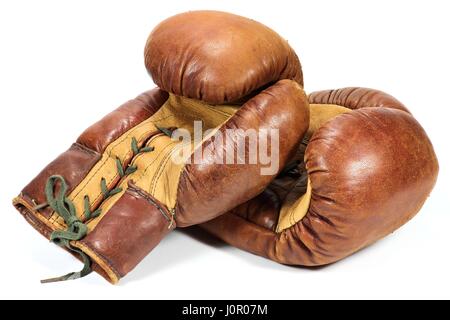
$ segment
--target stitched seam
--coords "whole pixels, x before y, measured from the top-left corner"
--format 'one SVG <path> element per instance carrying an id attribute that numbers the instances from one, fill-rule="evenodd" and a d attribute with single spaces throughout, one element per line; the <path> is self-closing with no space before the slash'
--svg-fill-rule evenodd
<path id="1" fill-rule="evenodd" d="M 235 113 L 227 119 L 219 126 L 215 127 L 215 132 L 226 130 L 225 128 L 230 121 L 240 113 L 244 112 L 246 104 L 248 103 L 246 102 Z M 187 174 L 187 168 L 191 166 L 191 164 L 185 164 L 180 174 L 179 182 L 178 185 L 176 193 L 176 199 L 178 199 L 181 187 L 181 183 L 180 182 L 185 179 L 185 177 Z M 190 156 L 192 157 L 192 156 L 198 148 L 202 147 L 204 148 L 203 150 L 213 143 L 212 140 L 212 136 L 206 139 L 202 139 L 201 143 L 198 144 L 200 145 L 195 146 L 193 151 Z M 178 210 L 178 202 L 177 200 L 176 205 L 174 208 L 175 212 Z M 251 107 L 247 107 L 248 109 Z"/>
<path id="2" fill-rule="evenodd" d="M 373 92 L 369 90 L 369 91 L 364 92 L 359 98 L 356 104 L 356 107 L 353 109 L 357 109 L 357 106 L 358 107 L 363 99 L 367 98 L 367 96 L 368 96 L 373 93 Z M 359 109 L 360 109 L 362 108 L 358 108 Z"/>
<path id="3" fill-rule="evenodd" d="M 138 179 L 134 182 L 136 183 L 141 180 L 151 165 L 156 161 L 157 157 L 155 157 L 155 158 L 144 170 L 137 178 Z M 164 150 L 168 148 L 168 147 L 172 145 L 173 144 L 171 144 L 167 145 L 167 146 L 162 149 Z"/>
<path id="4" fill-rule="evenodd" d="M 153 195 L 156 191 L 156 189 L 157 183 L 160 177 L 165 170 L 164 170 L 170 158 L 176 150 L 177 144 L 175 144 L 174 148 L 171 149 L 163 158 L 161 162 L 161 164 L 158 168 L 158 170 L 156 176 L 154 176 L 150 185 Z"/>
<path id="5" fill-rule="evenodd" d="M 161 206 L 153 199 L 151 195 L 146 193 L 142 190 L 136 187 L 128 187 L 130 188 L 126 191 L 129 193 L 135 192 L 136 193 L 141 197 L 145 199 L 148 202 L 157 208 L 158 210 L 169 223 L 171 220 L 167 214 Z"/>
<path id="6" fill-rule="evenodd" d="M 86 153 L 90 155 L 99 155 L 99 153 L 98 152 L 87 147 L 77 142 L 76 142 L 74 143 L 73 143 L 71 148 L 75 148 Z"/>
<path id="7" fill-rule="evenodd" d="M 35 211 L 31 205 L 22 197 L 20 202 L 17 202 L 21 204 L 31 213 L 29 214 L 32 214 L 43 224 L 51 229 L 51 231 L 54 231 L 51 227 L 46 224 L 48 224 L 52 226 L 53 227 L 55 227 L 55 223 L 52 223 L 52 222 L 37 211 Z M 59 227 L 64 228 L 64 226 L 62 226 L 58 223 L 56 223 Z M 32 198 L 28 196 L 30 199 Z"/>
<path id="8" fill-rule="evenodd" d="M 205 105 L 208 109 L 214 112 L 219 114 L 228 116 L 232 116 L 234 114 L 230 114 L 222 110 L 215 109 L 214 107 L 207 105 Z"/>
<path id="9" fill-rule="evenodd" d="M 154 176 L 152 178 L 149 185 L 149 190 L 151 194 L 154 194 L 156 188 L 155 185 L 157 180 L 156 176 L 157 178 L 163 170 L 167 158 L 170 154 L 172 149 L 163 155 L 160 164 L 157 169 Z M 169 147 L 170 145 L 171 147 L 172 143 L 168 145 Z M 164 149 L 167 150 L 168 148 Z"/>
<path id="10" fill-rule="evenodd" d="M 156 191 L 156 187 L 157 183 L 160 178 L 160 177 L 162 174 L 163 170 L 162 169 L 160 173 L 154 182 L 153 195 Z M 172 156 L 174 152 L 178 151 L 177 149 L 178 145 L 174 145 L 176 146 L 170 151 L 169 155 Z M 164 168 L 165 167 L 168 161 L 168 159 L 166 159 L 163 164 Z"/>
<path id="11" fill-rule="evenodd" d="M 234 114 L 230 114 L 222 110 L 219 110 L 207 104 L 205 104 L 201 106 L 204 107 L 205 107 L 210 110 L 214 112 L 219 114 L 228 116 L 232 116 Z M 154 121 L 160 121 L 174 116 L 172 115 L 170 115 L 168 116 Z"/>
<path id="12" fill-rule="evenodd" d="M 126 137 L 121 140 L 113 149 L 111 149 L 109 153 L 107 153 L 108 157 L 104 159 L 104 161 L 102 165 L 95 171 L 91 177 L 73 198 L 74 199 L 86 188 L 89 183 L 106 164 L 108 160 L 112 159 L 112 150 L 125 141 L 131 134 L 130 132 Z M 58 221 L 60 217 L 59 215 L 55 215 L 54 211 L 53 213 L 53 217 L 49 221 L 53 223 L 56 222 L 62 228 L 64 228 L 64 225 L 63 225 Z M 96 203 L 103 195 L 101 191 L 91 203 Z M 115 176 L 107 181 L 107 185 L 108 185 L 118 177 L 118 173 L 116 173 Z M 139 136 L 139 140 L 141 140 L 144 135 L 149 132 L 145 132 Z M 125 156 L 129 156 L 130 152 L 132 155 L 132 151 L 129 150 L 125 155 Z M 84 211 L 80 216 L 80 218 L 84 217 Z M 138 127 L 134 127 L 135 130 Z"/>
<path id="13" fill-rule="evenodd" d="M 48 218 L 44 217 L 42 214 L 37 211 L 34 210 L 34 209 L 31 211 L 36 213 L 43 217 L 42 218 L 47 220 L 49 224 L 55 225 L 55 224 L 59 225 L 57 226 L 63 228 L 65 227 L 60 224 L 60 223 L 56 221 L 52 221 L 52 220 L 54 216 L 54 211 L 51 212 L 51 216 Z M 34 199 L 27 193 L 22 191 L 21 193 L 24 200 L 24 201 L 28 203 L 29 202 L 25 200 L 25 196 L 26 197 L 29 199 Z"/>
<path id="14" fill-rule="evenodd" d="M 103 255 L 95 250 L 89 245 L 84 241 L 82 240 L 78 242 L 87 247 L 90 251 L 91 249 L 91 253 L 98 258 L 101 258 L 98 260 L 103 260 L 103 261 L 115 274 L 119 276 L 119 278 L 122 278 L 123 276 L 113 265 L 111 261 Z"/>
<path id="15" fill-rule="evenodd" d="M 359 88 L 356 87 L 352 89 L 351 88 L 350 93 L 349 91 L 346 97 L 345 96 L 345 101 L 343 102 L 343 106 L 350 109 L 348 106 L 348 100 L 352 94 L 356 92 Z M 356 109 L 359 103 L 359 99 L 358 102 L 355 107 L 355 109 Z"/>
<path id="16" fill-rule="evenodd" d="M 114 150 L 132 135 L 132 132 L 129 131 L 135 131 L 146 124 L 144 120 L 143 122 L 129 130 L 127 134 L 121 139 L 118 142 L 107 154 L 107 156 L 103 161 L 103 162 L 100 166 L 93 174 L 89 180 L 85 182 L 83 187 L 74 195 L 73 196 L 71 195 L 72 198 L 76 198 L 86 187 L 89 183 L 94 177 L 105 165 L 108 160 L 112 158 L 112 151 Z M 141 139 L 143 135 L 148 132 L 145 132 L 138 138 Z M 114 141 L 115 142 L 118 140 Z"/>
<path id="17" fill-rule="evenodd" d="M 153 123 L 157 123 L 163 121 L 161 120 L 165 120 L 169 118 L 174 117 L 174 115 L 168 115 L 168 116 L 161 118 L 153 120 L 152 121 Z"/>
<path id="18" fill-rule="evenodd" d="M 143 155 L 141 154 L 143 153 L 139 153 L 133 156 L 133 152 L 134 151 L 130 150 L 125 154 L 125 160 L 131 154 L 130 163 L 131 164 L 138 158 Z M 120 174 L 117 172 L 114 177 L 110 179 L 107 183 L 107 186 L 117 178 L 119 178 L 118 183 L 117 181 L 116 186 L 120 185 L 120 184 L 124 177 L 120 177 Z M 90 203 L 92 204 L 96 203 L 99 199 L 103 197 L 103 195 L 101 191 L 96 198 Z M 138 140 L 140 141 L 148 132 L 146 132 L 139 136 Z M 84 211 L 79 218 L 84 218 L 85 216 Z M 155 130 L 155 135 L 158 133 L 158 130 Z M 101 207 L 101 202 L 100 204 L 96 207 Z M 151 139 L 154 135 L 149 137 Z"/>

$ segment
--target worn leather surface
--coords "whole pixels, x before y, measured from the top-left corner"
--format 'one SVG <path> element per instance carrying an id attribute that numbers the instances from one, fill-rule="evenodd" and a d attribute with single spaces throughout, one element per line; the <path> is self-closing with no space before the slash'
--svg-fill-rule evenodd
<path id="1" fill-rule="evenodd" d="M 324 124 L 312 137 L 306 149 L 305 166 L 312 185 L 312 195 L 310 207 L 305 217 L 293 226 L 279 233 L 274 232 L 282 202 L 295 184 L 296 179 L 281 178 L 282 183 L 276 181 L 258 197 L 222 216 L 202 225 L 209 232 L 235 246 L 281 263 L 310 266 L 328 264 L 343 258 L 393 232 L 413 217 L 420 209 L 434 186 L 438 172 L 438 163 L 432 145 L 420 124 L 408 113 L 403 105 L 395 99 L 379 91 L 361 88 L 349 88 L 312 93 L 309 97 L 311 103 L 336 104 L 357 110 L 340 115 Z"/>
<path id="2" fill-rule="evenodd" d="M 186 166 L 181 176 L 178 188 L 178 200 L 176 210 L 178 226 L 186 226 L 206 221 L 235 207 L 237 203 L 243 203 L 261 192 L 279 172 L 269 175 L 261 175 L 261 169 L 263 165 L 260 160 L 255 164 L 219 164 L 218 157 L 226 153 L 227 143 L 223 147 L 223 153 L 217 151 L 214 143 L 210 139 L 203 142 L 203 152 L 209 156 L 199 164 L 195 164 L 192 157 L 191 164 Z M 281 80 L 244 104 L 219 130 L 230 139 L 234 146 L 231 150 L 237 150 L 238 135 L 242 135 L 243 131 L 235 131 L 229 135 L 225 133 L 227 129 L 241 129 L 245 131 L 249 129 L 262 130 L 268 130 L 275 129 L 279 131 L 279 151 L 277 156 L 280 170 L 295 152 L 301 139 L 308 129 L 309 119 L 309 111 L 307 99 L 302 88 L 295 82 L 291 80 Z M 246 149 L 245 158 L 249 158 L 248 149 Z"/>
<path id="3" fill-rule="evenodd" d="M 98 255 L 100 255 L 120 277 L 124 276 L 136 266 L 160 241 L 175 225 L 170 226 L 169 212 L 164 212 L 165 208 L 161 205 L 150 195 L 135 186 L 131 185 L 92 232 L 88 234 L 86 238 L 80 241 L 82 244 L 88 247 Z"/>
<path id="4" fill-rule="evenodd" d="M 101 157 L 100 154 L 77 143 L 74 143 L 69 149 L 60 155 L 43 169 L 21 192 L 21 197 L 28 203 L 33 206 L 45 202 L 46 198 L 44 192 L 44 187 L 47 180 L 51 175 L 56 174 L 65 175 L 69 190 L 72 190 L 77 186 L 89 171 Z M 40 210 L 40 214 L 48 220 L 51 216 L 53 212 L 49 207 Z"/>
<path id="5" fill-rule="evenodd" d="M 359 87 L 349 87 L 345 88 L 332 90 L 326 90 L 314 92 L 309 95 L 309 100 L 311 104 L 332 104 L 346 107 L 353 110 L 361 108 L 383 107 L 397 109 L 409 112 L 407 108 L 402 103 L 392 96 L 379 90 Z"/>
<path id="6" fill-rule="evenodd" d="M 202 100 L 214 104 L 234 102 L 256 90 L 264 86 L 282 79 L 292 79 L 303 85 L 302 73 L 300 63 L 296 55 L 287 42 L 272 30 L 260 23 L 243 17 L 228 13 L 215 11 L 193 11 L 176 15 L 163 21 L 153 30 L 148 39 L 145 49 L 145 63 L 148 71 L 157 85 L 164 90 L 182 96 Z"/>

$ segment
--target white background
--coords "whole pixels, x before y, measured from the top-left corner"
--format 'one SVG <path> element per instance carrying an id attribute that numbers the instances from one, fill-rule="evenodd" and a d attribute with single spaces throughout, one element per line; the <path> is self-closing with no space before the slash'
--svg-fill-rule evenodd
<path id="1" fill-rule="evenodd" d="M 0 1 L 0 121 L 1 157 L 0 208 L 1 216 L 0 298 L 251 298 L 297 299 L 305 298 L 450 298 L 450 253 L 449 104 L 450 14 L 449 1 L 279 1 L 44 1 Z M 303 65 L 306 91 L 352 86 L 363 86 L 384 90 L 404 102 L 425 128 L 434 144 L 441 166 L 438 184 L 418 216 L 391 236 L 339 263 L 315 270 L 283 266 L 222 244 L 194 231 L 178 231 L 171 234 L 131 273 L 116 286 L 112 286 L 95 274 L 78 281 L 41 285 L 39 279 L 75 270 L 82 266 L 75 259 L 46 240 L 31 228 L 11 205 L 11 199 L 49 162 L 69 146 L 86 127 L 125 101 L 154 86 L 143 65 L 143 48 L 148 34 L 159 21 L 177 13 L 196 9 L 218 9 L 234 12 L 263 22 L 285 37 L 298 53 Z"/>

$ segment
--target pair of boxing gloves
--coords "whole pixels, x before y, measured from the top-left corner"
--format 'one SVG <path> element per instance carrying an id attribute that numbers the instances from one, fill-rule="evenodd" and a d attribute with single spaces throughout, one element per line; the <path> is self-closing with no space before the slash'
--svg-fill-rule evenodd
<path id="1" fill-rule="evenodd" d="M 45 281 L 60 281 L 82 277 L 94 270 L 114 284 L 130 271 L 174 228 L 199 224 L 209 232 L 235 246 L 284 264 L 311 266 L 328 264 L 343 258 L 389 234 L 413 217 L 419 210 L 434 186 L 438 171 L 437 159 L 427 135 L 405 106 L 391 96 L 376 90 L 357 88 L 323 91 L 304 95 L 301 65 L 296 54 L 284 39 L 262 24 L 236 15 L 212 11 L 198 11 L 177 15 L 160 23 L 149 36 L 145 49 L 145 65 L 157 87 L 124 104 L 84 131 L 74 144 L 39 173 L 14 200 L 14 205 L 34 228 L 84 262 L 83 270 Z"/>

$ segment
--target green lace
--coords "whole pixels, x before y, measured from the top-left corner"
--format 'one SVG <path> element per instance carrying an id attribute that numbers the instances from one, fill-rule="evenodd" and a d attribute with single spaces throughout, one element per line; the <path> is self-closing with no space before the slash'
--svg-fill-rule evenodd
<path id="1" fill-rule="evenodd" d="M 78 272 L 72 272 L 60 277 L 41 280 L 41 283 L 45 283 L 77 279 L 88 275 L 91 271 L 91 262 L 89 258 L 85 253 L 71 245 L 69 241 L 81 240 L 87 233 L 87 227 L 84 223 L 80 221 L 76 214 L 76 210 L 72 201 L 66 197 L 68 187 L 64 178 L 59 175 L 54 175 L 48 178 L 45 188 L 45 193 L 48 205 L 63 218 L 67 226 L 67 230 L 58 230 L 51 233 L 50 240 L 58 245 L 80 254 L 84 262 L 84 266 L 82 270 Z M 54 187 L 59 180 L 60 186 L 59 194 L 54 195 Z"/>
<path id="2" fill-rule="evenodd" d="M 163 133 L 165 135 L 169 137 L 171 137 L 173 133 L 177 128 L 173 127 L 166 128 L 157 126 L 158 125 L 155 125 L 157 129 Z"/>
<path id="3" fill-rule="evenodd" d="M 50 241 L 71 251 L 78 253 L 81 257 L 84 264 L 83 269 L 77 272 L 72 272 L 59 277 L 41 280 L 41 283 L 46 283 L 76 279 L 84 277 L 92 272 L 91 264 L 91 259 L 81 250 L 72 246 L 70 242 L 79 240 L 85 237 L 88 231 L 87 225 L 79 219 L 76 213 L 76 209 L 73 203 L 67 196 L 68 186 L 64 178 L 59 175 L 53 175 L 46 181 L 45 192 L 47 202 L 36 206 L 34 209 L 39 210 L 45 207 L 50 206 L 64 221 L 67 226 L 66 230 L 59 230 L 53 231 L 50 237 Z M 90 200 L 88 195 L 84 196 L 84 221 L 98 217 L 101 213 L 100 207 L 94 211 L 90 211 Z M 121 192 L 123 188 L 117 187 L 108 190 L 106 179 L 102 177 L 101 182 L 101 190 L 104 200 L 112 196 Z M 119 158 L 116 158 L 116 164 L 120 179 L 136 171 L 138 166 L 130 165 L 125 169 Z M 134 156 L 140 153 L 150 152 L 154 150 L 154 147 L 145 147 L 139 148 L 137 141 L 133 136 L 131 146 Z M 60 187 L 59 193 L 55 194 L 55 187 L 58 182 Z"/>

